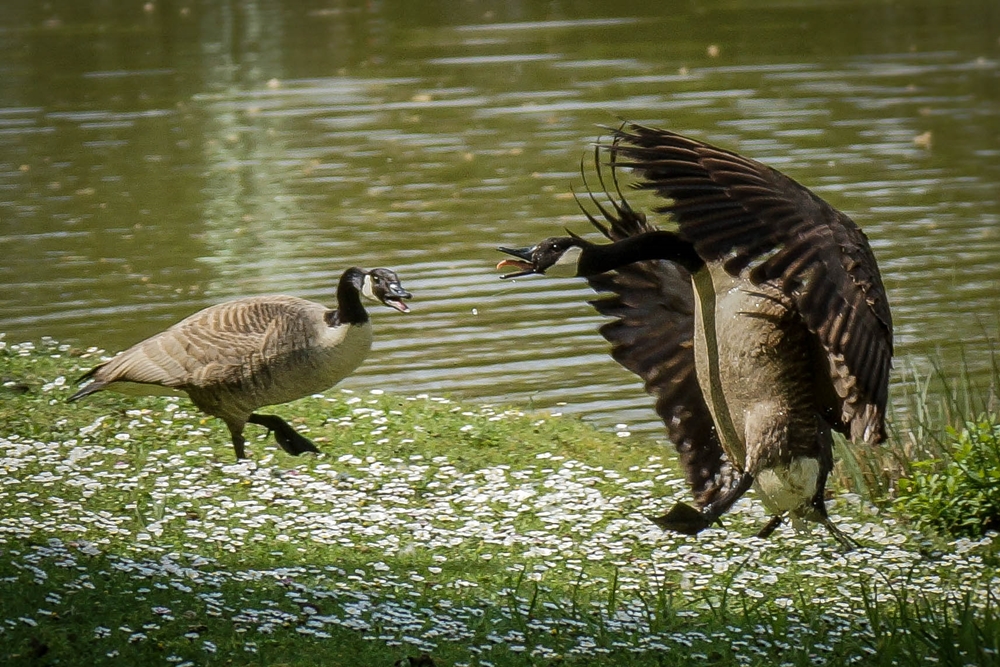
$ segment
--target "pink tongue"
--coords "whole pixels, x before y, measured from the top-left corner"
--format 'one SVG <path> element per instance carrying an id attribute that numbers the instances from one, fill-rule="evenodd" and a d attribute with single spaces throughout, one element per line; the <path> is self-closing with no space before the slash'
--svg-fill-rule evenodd
<path id="1" fill-rule="evenodd" d="M 502 259 L 496 266 L 497 270 L 510 266 L 512 266 L 520 270 L 529 270 L 533 268 L 531 264 L 525 261 L 508 259 Z"/>

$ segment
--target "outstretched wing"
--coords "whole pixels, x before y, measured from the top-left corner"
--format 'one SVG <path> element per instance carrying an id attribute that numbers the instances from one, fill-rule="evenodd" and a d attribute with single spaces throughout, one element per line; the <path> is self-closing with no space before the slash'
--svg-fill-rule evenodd
<path id="1" fill-rule="evenodd" d="M 692 340 L 694 325 L 694 297 L 688 272 L 677 264 L 665 261 L 642 261 L 587 278 L 593 290 L 606 295 L 590 302 L 598 312 L 614 319 L 600 327 L 600 333 L 612 346 L 612 358 L 643 380 L 646 391 L 655 398 L 655 407 L 679 453 L 679 460 L 697 503 L 703 507 L 729 487 L 735 476 L 717 437 L 712 419 L 696 378 Z M 591 222 L 608 238 L 614 241 L 655 229 L 641 213 L 634 211 L 617 191 L 617 198 L 608 193 L 609 204 L 603 204 L 591 193 L 590 198 L 605 222 L 600 221 L 581 205 Z"/>
<path id="2" fill-rule="evenodd" d="M 732 275 L 746 274 L 755 285 L 770 280 L 792 299 L 801 317 L 826 352 L 832 386 L 837 395 L 840 414 L 834 416 L 832 427 L 854 438 L 875 444 L 885 439 L 884 420 L 893 347 L 891 316 L 882 280 L 866 236 L 854 222 L 795 181 L 768 166 L 717 147 L 664 130 L 629 123 L 615 131 L 613 142 L 604 148 L 609 152 L 612 169 L 632 168 L 644 177 L 637 187 L 652 190 L 672 202 L 656 209 L 678 221 L 680 236 L 692 243 L 705 262 L 721 262 Z"/>

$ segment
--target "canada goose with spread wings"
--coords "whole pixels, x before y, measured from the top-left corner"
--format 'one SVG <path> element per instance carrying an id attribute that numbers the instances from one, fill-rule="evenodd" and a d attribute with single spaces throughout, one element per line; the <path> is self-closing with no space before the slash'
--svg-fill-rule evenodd
<path id="1" fill-rule="evenodd" d="M 354 372 L 366 357 L 372 345 L 372 327 L 361 296 L 403 312 L 410 310 L 402 300 L 411 298 L 393 271 L 381 267 L 368 271 L 355 267 L 344 270 L 337 287 L 337 309 L 292 296 L 276 295 L 237 299 L 205 308 L 156 335 L 142 341 L 86 373 L 79 381 L 90 381 L 67 399 L 71 402 L 103 389 L 123 389 L 136 393 L 186 393 L 199 409 L 226 422 L 238 460 L 246 457 L 243 431 L 247 422 L 261 425 L 273 432 L 279 445 L 292 456 L 320 450 L 280 417 L 255 413 L 258 408 L 287 402 L 324 391 Z"/>
<path id="2" fill-rule="evenodd" d="M 518 269 L 505 277 L 569 270 L 570 275 L 585 277 L 596 291 L 608 295 L 592 302 L 598 311 L 615 319 L 600 328 L 617 361 L 643 379 L 678 451 L 699 510 L 680 503 L 655 521 L 666 529 L 694 535 L 717 520 L 753 485 L 775 517 L 759 534 L 770 534 L 785 513 L 824 523 L 843 544 L 850 541 L 827 518 L 823 489 L 833 465 L 831 429 L 857 441 L 875 445 L 885 439 L 885 415 L 893 345 L 891 315 L 876 261 L 864 234 L 852 220 L 785 175 L 754 160 L 669 131 L 629 123 L 615 132 L 612 142 L 596 151 L 607 155 L 617 192 L 603 205 L 591 194 L 604 222 L 588 213 L 589 220 L 613 243 L 593 244 L 575 235 L 549 238 L 527 249 L 500 248 L 513 257 L 498 264 Z M 634 187 L 653 191 L 667 202 L 654 210 L 676 221 L 676 231 L 659 231 L 625 201 L 617 187 L 619 170 L 632 170 L 641 177 Z"/>

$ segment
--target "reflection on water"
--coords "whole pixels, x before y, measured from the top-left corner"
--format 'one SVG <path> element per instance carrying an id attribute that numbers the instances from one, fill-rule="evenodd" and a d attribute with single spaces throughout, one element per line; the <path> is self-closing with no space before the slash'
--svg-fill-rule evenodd
<path id="1" fill-rule="evenodd" d="M 428 392 L 563 408 L 598 420 L 660 430 L 636 380 L 609 360 L 583 283 L 543 279 L 501 283 L 493 269 L 496 245 L 524 245 L 569 228 L 587 230 L 571 194 L 584 186 L 579 170 L 604 125 L 626 118 L 657 124 L 721 144 L 781 168 L 857 219 L 872 239 L 894 310 L 899 355 L 920 360 L 933 353 L 953 365 L 963 350 L 974 369 L 988 366 L 984 335 L 997 335 L 1000 267 L 1000 7 L 989 0 L 891 5 L 835 1 L 800 6 L 719 3 L 661 10 L 653 3 L 575 2 L 564 8 L 531 3 L 279 2 L 142 4 L 132 7 L 64 0 L 40 6 L 0 6 L 0 282 L 0 329 L 12 340 L 51 337 L 115 351 L 210 303 L 245 294 L 286 292 L 331 303 L 333 282 L 347 265 L 392 267 L 415 295 L 411 315 L 375 311 L 376 351 L 347 386 L 377 386 L 402 393 Z"/>

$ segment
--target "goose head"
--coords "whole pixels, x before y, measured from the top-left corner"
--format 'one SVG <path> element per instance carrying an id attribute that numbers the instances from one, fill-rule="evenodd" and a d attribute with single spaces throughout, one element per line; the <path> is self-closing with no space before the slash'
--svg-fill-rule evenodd
<path id="1" fill-rule="evenodd" d="M 402 300 L 411 298 L 412 294 L 403 288 L 396 273 L 386 268 L 376 268 L 366 272 L 362 271 L 360 283 L 357 287 L 362 295 L 369 299 L 383 304 L 400 312 L 409 312 L 408 306 Z"/>
<path id="2" fill-rule="evenodd" d="M 522 248 L 499 247 L 498 250 L 513 257 L 515 259 L 504 259 L 497 264 L 496 269 L 511 267 L 519 270 L 501 276 L 502 280 L 535 274 L 571 277 L 580 275 L 579 270 L 580 259 L 585 247 L 591 245 L 579 237 L 568 236 L 566 237 L 550 237 L 533 246 Z"/>

